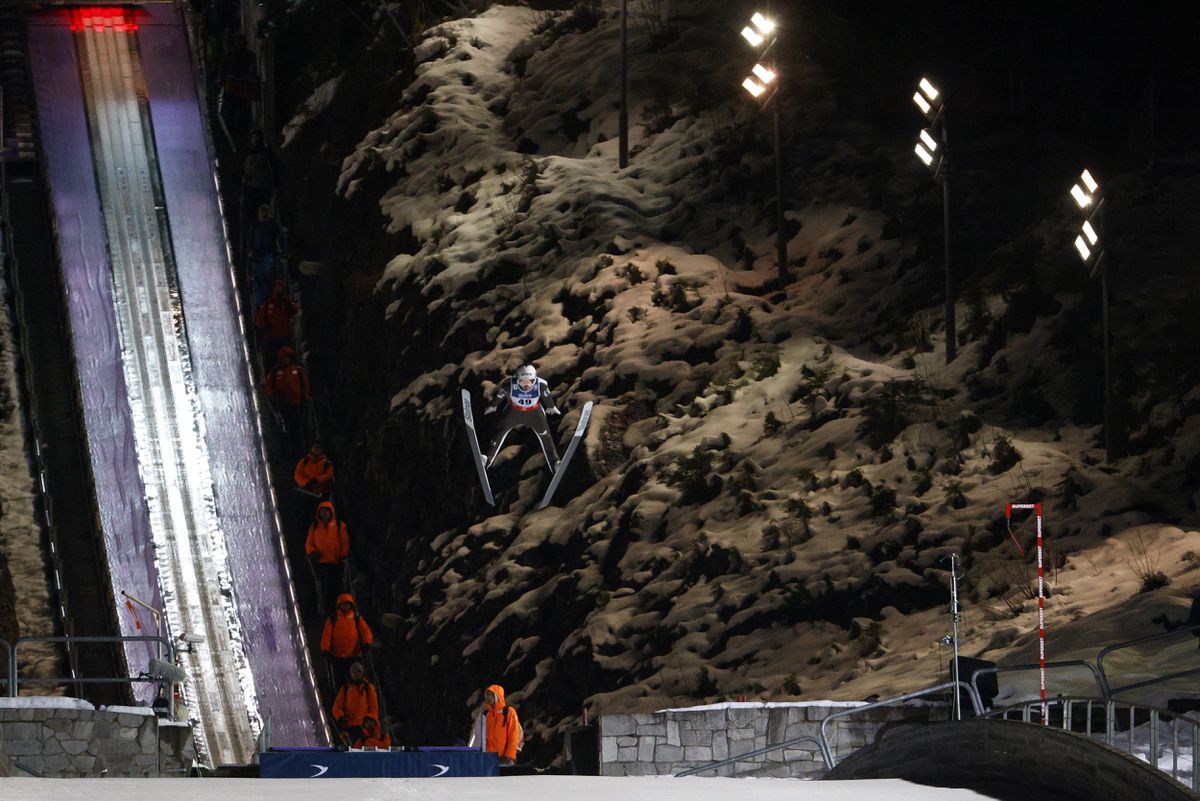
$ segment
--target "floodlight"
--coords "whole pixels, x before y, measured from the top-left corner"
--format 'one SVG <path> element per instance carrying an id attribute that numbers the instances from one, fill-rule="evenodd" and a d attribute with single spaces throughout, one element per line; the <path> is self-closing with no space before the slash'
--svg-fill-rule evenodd
<path id="1" fill-rule="evenodd" d="M 765 91 L 765 87 L 748 77 L 741 84 L 752 97 L 757 98 Z"/>
<path id="2" fill-rule="evenodd" d="M 775 22 L 765 17 L 761 13 L 757 12 L 751 16 L 751 21 L 758 30 L 760 32 L 765 35 L 771 33 L 775 27 Z"/>
<path id="3" fill-rule="evenodd" d="M 1089 171 L 1086 169 L 1081 172 L 1081 179 L 1086 187 L 1089 194 L 1095 194 L 1098 188 L 1098 184 L 1091 175 Z"/>
<path id="4" fill-rule="evenodd" d="M 931 102 L 936 100 L 939 95 L 939 91 L 929 82 L 927 78 L 922 78 L 919 83 L 919 88 Z"/>
<path id="5" fill-rule="evenodd" d="M 913 100 L 923 114 L 928 115 L 932 109 L 931 105 L 919 91 L 913 94 Z"/>
<path id="6" fill-rule="evenodd" d="M 938 150 L 938 145 L 937 140 L 933 137 L 928 129 L 922 129 L 919 135 L 921 141 L 932 154 Z"/>
<path id="7" fill-rule="evenodd" d="M 1071 187 L 1070 193 L 1072 197 L 1081 209 L 1085 208 L 1092 203 L 1092 198 L 1078 183 Z"/>
<path id="8" fill-rule="evenodd" d="M 1085 220 L 1082 226 L 1082 230 L 1090 245 L 1095 246 L 1099 239 L 1098 235 L 1090 222 Z"/>
<path id="9" fill-rule="evenodd" d="M 751 19 L 752 26 L 747 26 L 742 29 L 741 34 L 746 41 L 752 46 L 757 48 L 765 42 L 768 36 L 772 34 L 775 28 L 775 22 L 765 17 L 760 13 L 756 12 Z"/>
<path id="10" fill-rule="evenodd" d="M 916 154 L 926 166 L 931 166 L 934 158 L 932 153 L 926 149 L 922 143 L 918 142 L 915 147 L 915 152 Z"/>
<path id="11" fill-rule="evenodd" d="M 1082 261 L 1087 262 L 1091 256 L 1091 251 L 1087 243 L 1082 235 L 1076 237 L 1075 243 L 1074 243 Z"/>
<path id="12" fill-rule="evenodd" d="M 764 41 L 764 37 L 748 26 L 742 29 L 741 34 L 751 46 L 758 47 Z"/>
<path id="13" fill-rule="evenodd" d="M 751 71 L 763 84 L 769 84 L 774 81 L 776 77 L 776 73 L 760 64 L 756 63 Z"/>

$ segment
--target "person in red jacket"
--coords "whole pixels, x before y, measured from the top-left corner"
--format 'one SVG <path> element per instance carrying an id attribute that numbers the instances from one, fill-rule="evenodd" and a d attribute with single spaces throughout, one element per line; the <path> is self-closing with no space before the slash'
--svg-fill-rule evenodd
<path id="1" fill-rule="evenodd" d="M 485 751 L 499 754 L 500 765 L 513 765 L 521 742 L 521 729 L 516 710 L 506 705 L 504 688 L 497 684 L 488 686 L 484 695 L 483 715 L 485 738 Z"/>
<path id="2" fill-rule="evenodd" d="M 362 735 L 366 718 L 378 722 L 379 715 L 377 690 L 371 682 L 367 679 L 361 662 L 354 662 L 349 668 L 349 681 L 339 689 L 332 707 L 332 715 L 348 743 L 352 743 Z"/>
<path id="3" fill-rule="evenodd" d="M 353 596 L 345 592 L 337 597 L 337 608 L 327 617 L 321 639 L 321 650 L 329 660 L 333 670 L 335 687 L 344 684 L 348 678 L 350 666 L 361 659 L 363 655 L 374 643 L 373 632 L 357 612 Z"/>
<path id="4" fill-rule="evenodd" d="M 381 731 L 375 718 L 369 715 L 363 717 L 360 736 L 354 742 L 352 747 L 360 749 L 365 748 L 373 748 L 387 750 L 391 749 L 391 739 L 389 734 Z"/>
<path id="5" fill-rule="evenodd" d="M 320 607 L 317 614 L 332 614 L 343 588 L 344 564 L 350 553 L 348 530 L 345 522 L 338 520 L 332 503 L 324 500 L 318 506 L 315 518 L 309 528 L 305 546 L 306 553 L 313 567 L 320 589 Z"/>
<path id="6" fill-rule="evenodd" d="M 280 348 L 290 345 L 292 338 L 291 318 L 299 311 L 294 301 L 288 293 L 286 283 L 282 280 L 277 280 L 274 285 L 271 296 L 256 310 L 255 325 L 261 335 L 264 353 L 277 353 Z"/>
<path id="7" fill-rule="evenodd" d="M 307 450 L 304 411 L 311 394 L 308 377 L 301 366 L 295 362 L 295 352 L 289 345 L 279 349 L 276 365 L 268 372 L 266 380 L 266 396 L 279 416 L 289 454 L 295 459 Z"/>

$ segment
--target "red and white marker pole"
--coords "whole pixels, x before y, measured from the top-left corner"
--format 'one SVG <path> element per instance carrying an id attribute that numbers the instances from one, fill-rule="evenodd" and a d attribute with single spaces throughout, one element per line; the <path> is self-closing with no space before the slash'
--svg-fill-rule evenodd
<path id="1" fill-rule="evenodd" d="M 1045 619 L 1044 569 L 1043 550 L 1043 521 L 1042 506 L 1039 502 L 1032 504 L 1007 504 L 1005 508 L 1006 517 L 1011 521 L 1012 510 L 1031 510 L 1035 511 L 1037 527 L 1036 534 L 1038 592 L 1039 657 L 1041 712 L 1042 725 L 1048 725 L 1049 719 L 1046 701 Z"/>

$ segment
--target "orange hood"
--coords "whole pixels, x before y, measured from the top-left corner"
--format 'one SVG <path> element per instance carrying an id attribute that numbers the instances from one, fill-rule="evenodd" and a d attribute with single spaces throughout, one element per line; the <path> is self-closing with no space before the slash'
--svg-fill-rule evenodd
<path id="1" fill-rule="evenodd" d="M 487 687 L 485 691 L 485 696 L 488 691 L 493 692 L 497 698 L 497 702 L 493 709 L 499 710 L 502 709 L 506 706 L 505 699 L 505 693 L 504 688 L 497 684 L 494 684 Z"/>

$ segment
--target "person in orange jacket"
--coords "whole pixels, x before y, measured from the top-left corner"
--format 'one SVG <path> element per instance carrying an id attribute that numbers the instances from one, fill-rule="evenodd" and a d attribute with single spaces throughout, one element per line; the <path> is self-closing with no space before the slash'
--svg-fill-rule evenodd
<path id="1" fill-rule="evenodd" d="M 295 350 L 288 345 L 279 349 L 276 365 L 268 372 L 266 379 L 266 396 L 278 414 L 290 455 L 295 459 L 307 449 L 304 413 L 305 406 L 311 395 L 308 377 L 302 367 L 295 362 Z"/>
<path id="2" fill-rule="evenodd" d="M 381 731 L 375 718 L 369 715 L 365 715 L 362 722 L 361 733 L 351 747 L 360 749 L 370 747 L 378 749 L 387 750 L 391 748 L 391 739 L 389 734 Z"/>
<path id="3" fill-rule="evenodd" d="M 321 639 L 321 650 L 329 660 L 333 669 L 335 686 L 339 686 L 347 681 L 350 666 L 361 659 L 363 655 L 374 643 L 374 637 L 370 628 L 357 612 L 353 596 L 348 593 L 344 593 L 338 596 L 336 609 L 327 617 Z"/>
<path id="4" fill-rule="evenodd" d="M 484 729 L 485 751 L 499 754 L 500 765 L 513 765 L 521 743 L 522 733 L 516 710 L 506 705 L 504 688 L 497 684 L 492 684 L 485 689 L 482 716 Z"/>
<path id="5" fill-rule="evenodd" d="M 292 337 L 291 319 L 297 313 L 298 309 L 294 301 L 288 293 L 286 282 L 278 279 L 274 284 L 271 296 L 256 309 L 255 324 L 261 335 L 264 353 L 277 353 L 280 348 L 290 344 Z"/>
<path id="6" fill-rule="evenodd" d="M 337 519 L 333 504 L 323 500 L 318 506 L 315 517 L 309 528 L 305 545 L 306 553 L 313 567 L 320 591 L 320 607 L 317 614 L 331 614 L 343 589 L 344 564 L 351 551 L 346 523 Z"/>
<path id="7" fill-rule="evenodd" d="M 329 495 L 331 490 L 334 476 L 334 468 L 324 452 L 322 445 L 318 442 L 313 444 L 307 454 L 297 462 L 294 472 L 294 480 L 296 488 L 308 493 L 324 497 Z"/>
<path id="8" fill-rule="evenodd" d="M 332 707 L 333 718 L 350 743 L 362 736 L 364 720 L 368 717 L 375 721 L 379 719 L 378 698 L 376 687 L 366 678 L 362 664 L 354 661 L 349 668 L 349 681 L 339 689 Z"/>

